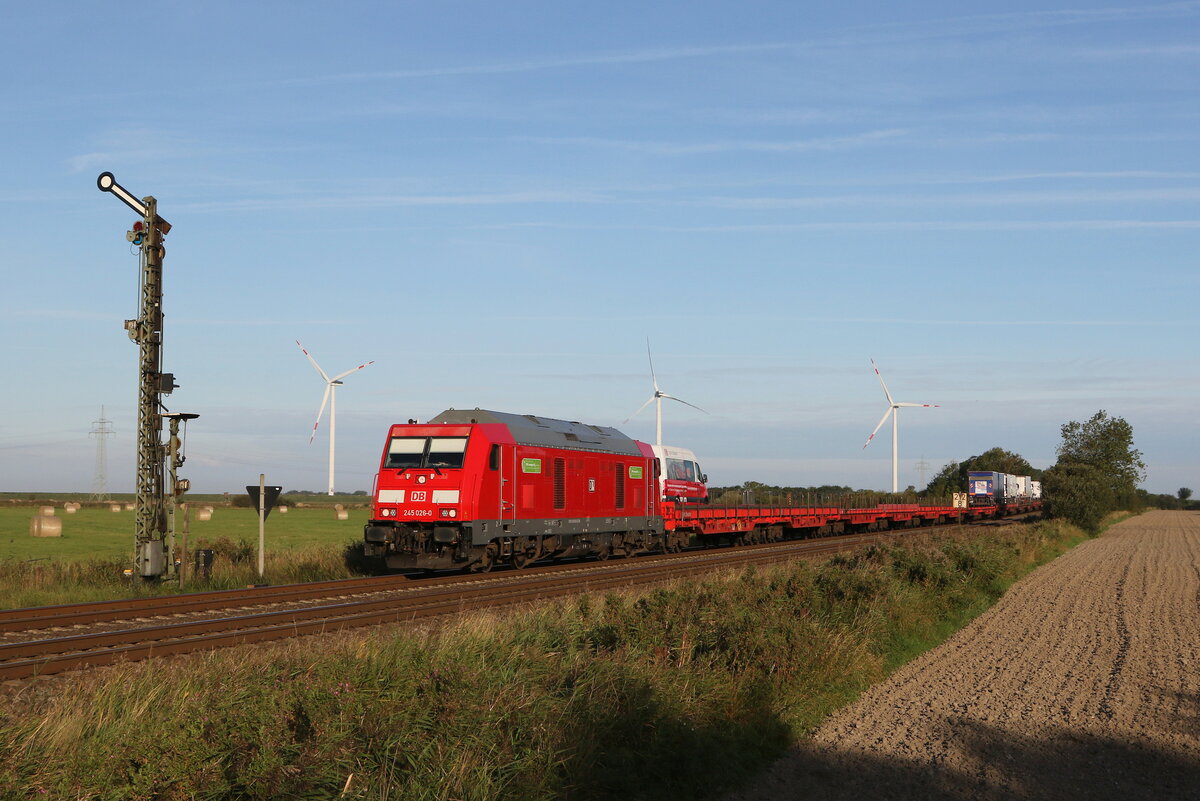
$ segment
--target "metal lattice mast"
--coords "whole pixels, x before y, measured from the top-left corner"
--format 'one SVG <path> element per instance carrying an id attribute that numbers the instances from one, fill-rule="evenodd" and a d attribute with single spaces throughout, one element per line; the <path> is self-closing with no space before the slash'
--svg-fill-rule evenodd
<path id="1" fill-rule="evenodd" d="M 926 486 L 926 472 L 930 466 L 928 462 L 925 461 L 925 457 L 922 455 L 920 460 L 916 465 L 920 479 L 920 483 L 922 488 Z"/>
<path id="2" fill-rule="evenodd" d="M 162 328 L 162 264 L 165 253 L 162 241 L 171 228 L 169 223 L 157 215 L 157 201 L 152 195 L 139 200 L 117 183 L 111 173 L 105 172 L 96 179 L 99 189 L 113 194 L 142 217 L 126 235 L 129 241 L 140 247 L 140 305 L 138 318 L 125 321 L 125 328 L 131 340 L 139 346 L 139 370 L 134 567 L 136 574 L 146 578 L 160 577 L 167 572 L 166 536 L 167 530 L 164 463 L 166 455 L 161 436 L 160 395 L 174 390 L 173 375 L 161 373 Z"/>
<path id="3" fill-rule="evenodd" d="M 161 437 L 162 421 L 159 415 L 162 332 L 162 232 L 156 223 L 156 199 L 147 196 L 143 200 L 146 210 L 144 220 L 145 230 L 141 251 L 141 292 L 140 315 L 138 319 L 125 322 L 130 337 L 139 347 L 139 378 L 137 438 L 135 562 L 143 568 L 145 543 L 163 539 L 166 529 L 164 500 L 163 451 Z"/>
<path id="4" fill-rule="evenodd" d="M 89 433 L 90 436 L 95 436 L 97 440 L 95 471 L 90 499 L 94 501 L 107 501 L 111 500 L 107 487 L 107 471 L 106 438 L 116 433 L 109 427 L 112 421 L 105 418 L 104 406 L 102 406 L 100 418 L 92 422 L 93 428 Z"/>

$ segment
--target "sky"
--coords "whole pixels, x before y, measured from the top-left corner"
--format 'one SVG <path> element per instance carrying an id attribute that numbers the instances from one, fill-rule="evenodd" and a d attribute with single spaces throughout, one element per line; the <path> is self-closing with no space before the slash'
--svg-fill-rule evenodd
<path id="1" fill-rule="evenodd" d="M 164 245 L 164 366 L 180 387 L 163 401 L 172 412 L 192 412 L 181 473 L 197 492 L 237 491 L 257 481 L 319 492 L 327 487 L 329 411 L 309 444 L 325 384 L 295 344 L 300 341 L 331 376 L 373 359 L 338 390 L 336 489 L 370 491 L 389 425 L 455 408 L 482 408 L 616 426 L 634 438 L 654 441 L 653 407 L 624 422 L 652 393 L 647 340 L 661 389 L 705 410 L 664 402 L 664 441 L 694 450 L 713 484 L 890 486 L 890 427 L 862 446 L 888 405 L 869 361 L 874 359 L 896 400 L 940 405 L 900 411 L 900 485 L 920 485 L 943 466 L 998 446 L 1050 467 L 1065 423 L 1105 410 L 1131 423 L 1152 493 L 1200 486 L 1198 303 L 1200 296 L 1200 2 L 692 2 L 289 2 L 158 2 L 141 14 L 100 3 L 2 4 L 10 35 L 0 53 L 5 181 L 0 186 L 0 491 L 92 491 L 99 471 L 94 420 L 111 420 L 103 472 L 109 492 L 134 489 L 138 353 L 122 322 L 138 315 L 138 257 L 124 237 L 137 216 L 95 183 L 105 170 L 136 197 L 153 196 L 172 229 Z"/>

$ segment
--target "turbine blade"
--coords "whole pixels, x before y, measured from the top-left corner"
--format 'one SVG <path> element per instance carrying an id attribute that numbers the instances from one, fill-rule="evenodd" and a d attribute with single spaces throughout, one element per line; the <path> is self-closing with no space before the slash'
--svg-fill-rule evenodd
<path id="1" fill-rule="evenodd" d="M 885 423 L 893 410 L 892 407 L 889 407 L 867 440 L 863 447 L 864 450 L 868 446 L 875 436 Z"/>
<path id="2" fill-rule="evenodd" d="M 695 405 L 674 396 L 665 393 L 661 393 L 661 397 L 671 399 L 693 408 L 698 410 L 706 414 L 710 414 L 707 411 Z"/>
<path id="3" fill-rule="evenodd" d="M 649 405 L 658 397 L 653 395 L 644 403 L 632 414 L 622 422 L 622 424 L 627 423 L 634 417 Z"/>
<path id="4" fill-rule="evenodd" d="M 656 393 L 659 391 L 652 359 L 649 336 L 647 338 L 647 352 L 652 378 L 652 383 Z"/>
<path id="5" fill-rule="evenodd" d="M 310 436 L 309 444 L 311 445 L 315 438 L 318 427 L 329 399 L 333 384 L 329 383 L 326 388 L 320 408 Z"/>
<path id="6" fill-rule="evenodd" d="M 907 403 L 897 403 L 893 406 L 900 407 L 906 407 L 929 408 L 938 408 L 941 406 L 937 404 L 929 404 Z"/>
<path id="7" fill-rule="evenodd" d="M 301 344 L 297 339 L 296 343 L 301 350 L 313 366 L 326 382 L 330 380 L 328 376 L 311 355 Z"/>
<path id="8" fill-rule="evenodd" d="M 893 399 L 888 390 L 880 372 L 873 359 L 870 359 L 871 363 L 874 370 L 884 391 L 890 405 L 895 405 Z"/>
<path id="9" fill-rule="evenodd" d="M 373 360 L 343 372 L 331 380 L 336 381 L 347 376 L 352 373 L 365 368 L 370 365 L 375 363 Z"/>

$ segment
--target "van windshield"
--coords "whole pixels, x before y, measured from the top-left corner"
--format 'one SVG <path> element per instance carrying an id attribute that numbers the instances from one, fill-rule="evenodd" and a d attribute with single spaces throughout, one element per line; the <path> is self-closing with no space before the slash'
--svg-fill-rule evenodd
<path id="1" fill-rule="evenodd" d="M 694 462 L 668 458 L 666 461 L 666 478 L 671 480 L 692 481 L 697 481 L 694 469 Z"/>
<path id="2" fill-rule="evenodd" d="M 384 465 L 385 469 L 432 468 L 462 468 L 468 437 L 393 437 L 390 442 Z"/>

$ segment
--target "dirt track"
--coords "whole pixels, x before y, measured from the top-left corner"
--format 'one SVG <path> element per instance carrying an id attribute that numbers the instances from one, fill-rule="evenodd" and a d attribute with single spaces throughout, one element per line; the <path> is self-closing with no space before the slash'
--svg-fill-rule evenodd
<path id="1" fill-rule="evenodd" d="M 730 801 L 769 799 L 1002 799 L 1200 799 L 1200 513 L 1151 512 L 1123 523 L 1036 571 L 1013 587 L 997 605 L 938 648 L 913 661 L 824 724 L 809 744 L 792 752 Z"/>

